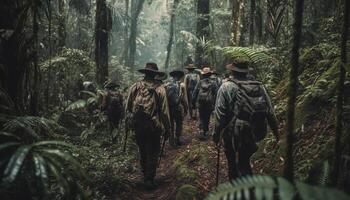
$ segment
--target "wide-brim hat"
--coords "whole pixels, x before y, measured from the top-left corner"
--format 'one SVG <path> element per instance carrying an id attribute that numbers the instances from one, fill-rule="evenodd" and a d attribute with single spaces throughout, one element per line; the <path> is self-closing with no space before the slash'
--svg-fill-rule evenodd
<path id="1" fill-rule="evenodd" d="M 206 67 L 202 69 L 201 74 L 204 75 L 208 75 L 212 74 L 212 72 L 210 68 L 208 67 Z"/>
<path id="2" fill-rule="evenodd" d="M 185 68 L 191 70 L 191 69 L 195 69 L 198 67 L 194 67 L 196 66 L 192 63 L 188 64 Z"/>
<path id="3" fill-rule="evenodd" d="M 175 77 L 183 77 L 185 75 L 183 71 L 184 70 L 178 69 L 176 69 L 172 71 L 169 73 L 170 76 Z"/>
<path id="4" fill-rule="evenodd" d="M 162 74 L 159 74 L 155 76 L 155 79 L 161 81 L 162 81 L 166 80 L 168 76 L 167 75 L 166 73 Z"/>
<path id="5" fill-rule="evenodd" d="M 158 67 L 156 63 L 146 63 L 145 67 L 143 69 L 139 69 L 138 72 L 145 74 L 147 73 L 151 73 L 162 76 L 166 73 L 164 72 L 159 71 Z"/>
<path id="6" fill-rule="evenodd" d="M 235 61 L 227 65 L 226 66 L 227 69 L 238 72 L 245 73 L 249 73 L 249 62 L 244 60 L 238 60 L 240 61 Z"/>

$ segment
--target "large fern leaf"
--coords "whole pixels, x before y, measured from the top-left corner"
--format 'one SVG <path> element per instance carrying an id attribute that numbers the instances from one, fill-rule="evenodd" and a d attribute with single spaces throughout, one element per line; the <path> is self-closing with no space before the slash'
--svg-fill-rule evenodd
<path id="1" fill-rule="evenodd" d="M 230 200 L 251 199 L 253 198 L 260 199 L 272 200 L 274 195 L 274 190 L 277 186 L 276 182 L 272 177 L 266 176 L 249 176 L 236 179 L 231 182 L 220 184 L 214 192 L 210 193 L 206 200 L 214 200 L 225 199 Z M 250 195 L 252 195 L 251 190 L 254 190 L 254 197 Z"/>
<path id="2" fill-rule="evenodd" d="M 273 61 L 273 59 L 270 55 L 266 53 L 264 49 L 260 49 L 251 47 L 237 47 L 229 46 L 231 47 L 226 47 L 222 48 L 222 52 L 227 56 L 231 58 L 235 58 L 244 59 L 248 60 L 255 64 L 269 61 Z"/>

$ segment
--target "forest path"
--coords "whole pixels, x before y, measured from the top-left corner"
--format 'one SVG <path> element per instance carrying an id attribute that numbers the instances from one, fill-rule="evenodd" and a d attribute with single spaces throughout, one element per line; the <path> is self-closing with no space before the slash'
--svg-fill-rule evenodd
<path id="1" fill-rule="evenodd" d="M 149 191 L 145 190 L 142 186 L 143 175 L 139 169 L 138 172 L 129 174 L 128 181 L 129 183 L 127 188 L 122 195 L 122 199 L 131 199 L 140 200 L 151 199 L 164 200 L 175 199 L 178 188 L 185 184 L 189 184 L 197 188 L 198 192 L 196 196 L 200 199 L 204 198 L 208 192 L 212 190 L 215 186 L 216 174 L 216 165 L 217 151 L 210 137 L 206 140 L 198 140 L 198 120 L 189 120 L 187 117 L 184 121 L 184 125 L 183 134 L 181 138 L 183 145 L 177 148 L 173 148 L 167 143 L 165 147 L 165 154 L 162 158 L 160 166 L 157 171 L 156 181 L 160 183 L 156 189 Z M 174 164 L 176 157 L 183 153 L 194 151 L 199 146 L 204 146 L 206 156 L 211 163 L 211 167 L 207 168 L 197 164 L 189 163 L 188 167 L 196 172 L 198 175 L 196 179 L 185 179 L 187 178 L 177 176 L 177 170 Z M 221 150 L 220 159 L 220 182 L 224 182 L 227 181 L 227 165 L 225 156 L 223 150 Z M 135 160 L 135 167 L 140 168 L 139 165 L 138 160 Z M 193 158 L 194 163 L 197 158 Z"/>

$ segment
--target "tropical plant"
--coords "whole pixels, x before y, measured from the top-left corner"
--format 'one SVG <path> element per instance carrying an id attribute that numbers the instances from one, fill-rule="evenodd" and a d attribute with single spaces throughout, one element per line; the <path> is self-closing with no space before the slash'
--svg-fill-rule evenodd
<path id="1" fill-rule="evenodd" d="M 233 58 L 246 59 L 250 61 L 254 64 L 257 64 L 262 62 L 273 61 L 273 59 L 270 55 L 265 52 L 267 51 L 266 49 L 262 49 L 251 47 L 243 47 L 230 46 L 222 48 L 222 52 L 227 56 L 231 58 Z"/>
<path id="2" fill-rule="evenodd" d="M 346 200 L 350 199 L 350 197 L 344 193 L 337 190 L 328 188 L 321 186 L 314 186 L 301 182 L 297 182 L 294 187 L 293 184 L 281 177 L 274 177 L 266 176 L 257 175 L 251 176 L 243 177 L 236 179 L 231 182 L 227 182 L 220 185 L 212 192 L 206 197 L 206 200 L 213 200 L 224 199 L 229 200 L 252 199 L 258 199 L 273 200 L 277 199 L 284 200 L 290 200 L 294 199 L 298 197 L 303 200 L 308 200 L 313 199 L 324 200 L 333 199 Z"/>

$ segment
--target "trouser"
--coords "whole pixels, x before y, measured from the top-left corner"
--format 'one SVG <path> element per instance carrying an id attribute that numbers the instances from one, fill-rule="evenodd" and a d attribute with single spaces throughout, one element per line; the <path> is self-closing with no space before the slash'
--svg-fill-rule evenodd
<path id="1" fill-rule="evenodd" d="M 196 109 L 193 107 L 192 100 L 193 91 L 188 91 L 187 93 L 188 103 L 188 107 L 189 113 L 191 118 L 195 118 L 196 116 Z"/>
<path id="2" fill-rule="evenodd" d="M 107 115 L 108 121 L 108 130 L 112 140 L 112 142 L 116 142 L 119 136 L 119 129 L 120 119 L 118 117 L 111 115 Z M 114 134 L 113 136 L 113 132 L 116 132 L 115 136 Z"/>
<path id="3" fill-rule="evenodd" d="M 175 137 L 177 141 L 178 141 L 182 133 L 183 122 L 183 118 L 181 108 L 179 107 L 175 108 L 171 108 L 169 109 L 170 113 L 171 129 L 171 133 L 170 138 L 171 142 L 175 142 Z"/>
<path id="4" fill-rule="evenodd" d="M 147 181 L 149 180 L 152 181 L 156 175 L 156 171 L 160 152 L 160 133 L 158 132 L 152 132 L 145 130 L 135 130 L 136 141 L 139 148 L 141 169 L 144 175 L 144 180 Z"/>
<path id="5" fill-rule="evenodd" d="M 208 130 L 209 132 L 209 127 L 210 117 L 213 110 L 211 105 L 203 105 L 199 104 L 199 117 L 200 119 L 199 124 L 199 128 L 202 133 L 203 131 L 203 134 L 207 134 Z"/>
<path id="6" fill-rule="evenodd" d="M 250 129 L 246 129 L 243 133 L 239 133 L 240 137 L 235 136 L 233 137 L 234 134 L 224 134 L 224 139 L 223 137 L 224 142 L 225 154 L 228 161 L 229 177 L 230 180 L 234 179 L 240 176 L 252 175 L 252 169 L 250 163 L 250 157 L 257 151 L 257 146 L 254 139 L 251 134 Z M 240 129 L 234 128 L 235 132 Z M 245 131 L 250 131 L 246 133 Z"/>

